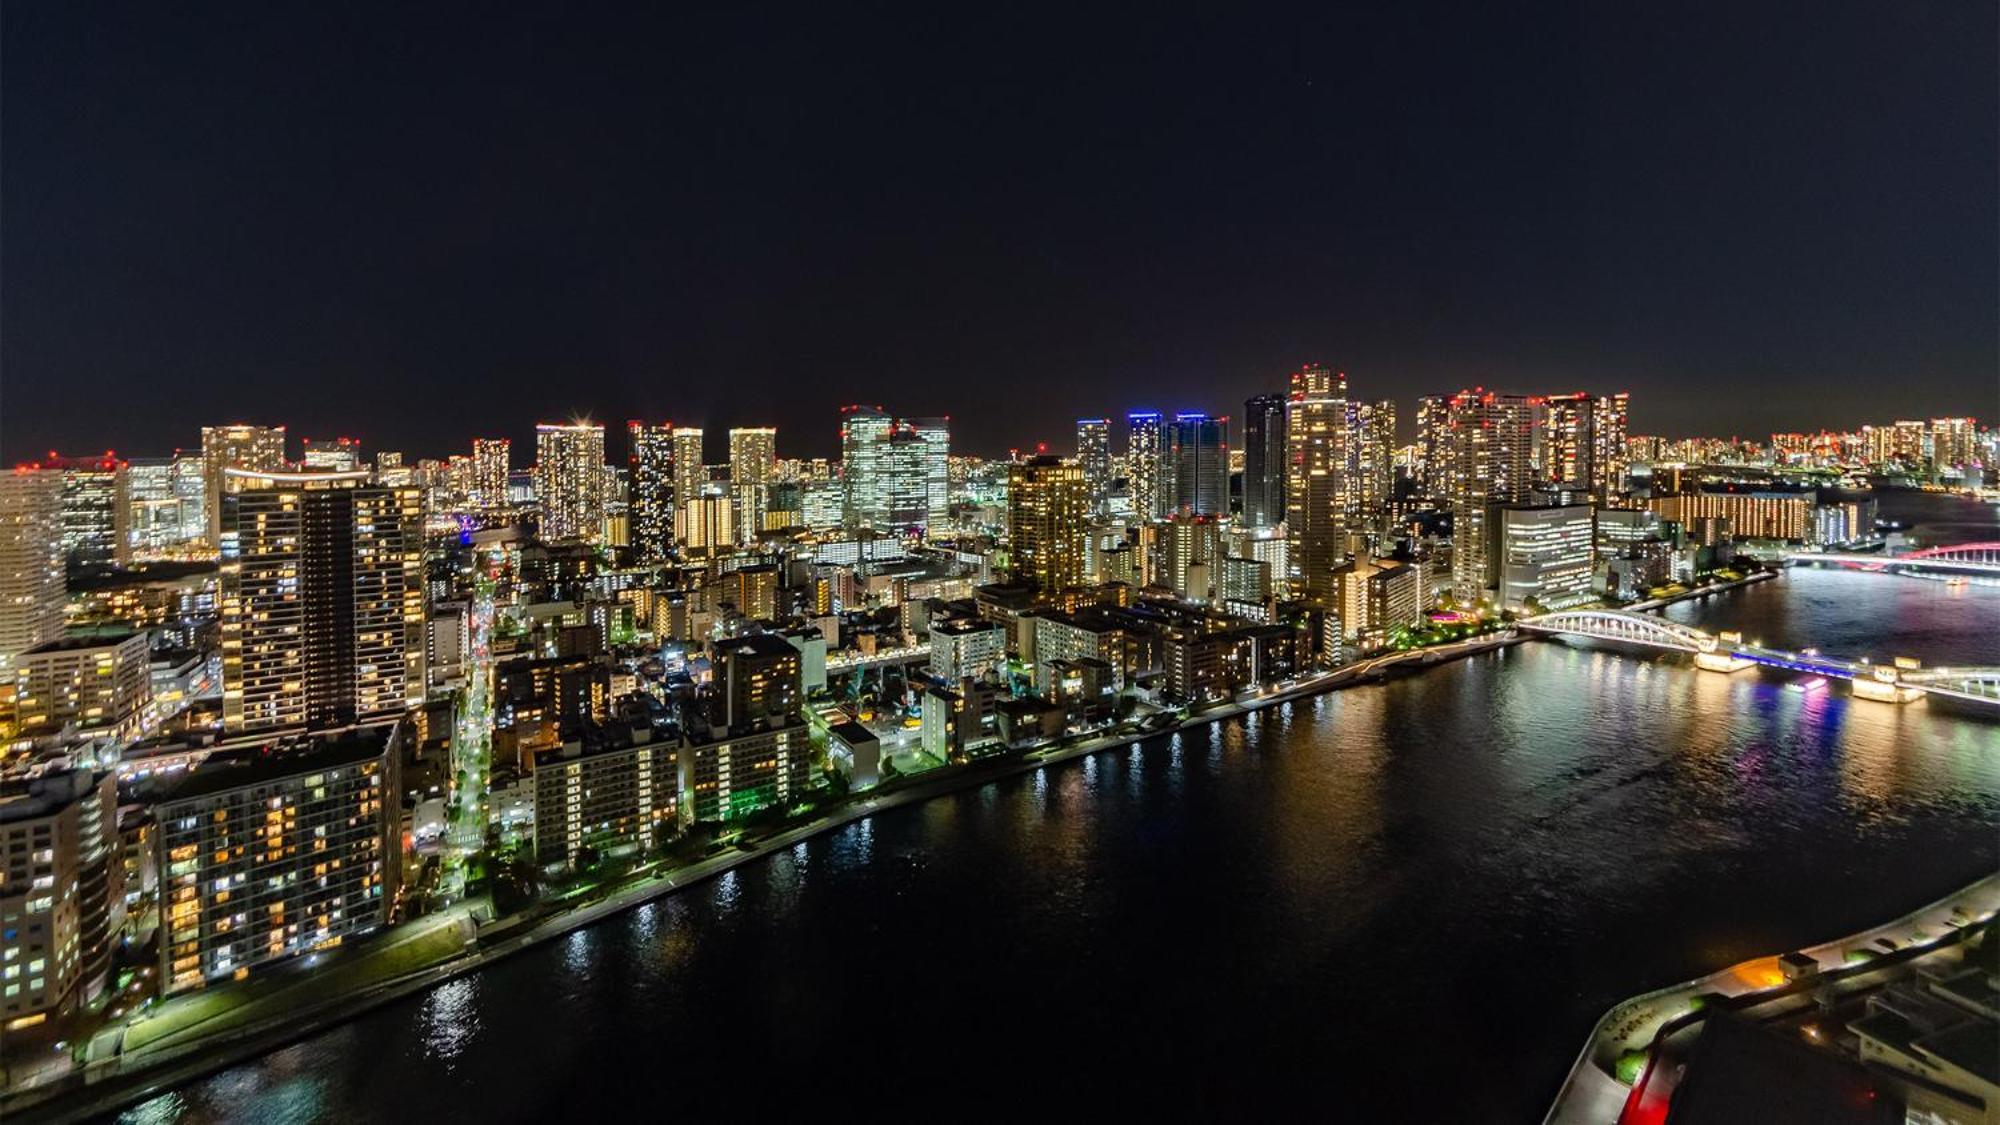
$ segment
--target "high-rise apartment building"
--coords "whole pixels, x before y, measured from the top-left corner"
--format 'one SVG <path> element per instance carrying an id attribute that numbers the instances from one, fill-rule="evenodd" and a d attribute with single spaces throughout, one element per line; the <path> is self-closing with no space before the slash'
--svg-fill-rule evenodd
<path id="1" fill-rule="evenodd" d="M 643 562 L 657 562 L 666 558 L 674 545 L 677 504 L 674 427 L 669 423 L 650 424 L 639 420 L 628 421 L 629 454 L 627 459 L 632 492 L 629 507 L 632 544 Z"/>
<path id="2" fill-rule="evenodd" d="M 1603 497 L 1628 492 L 1629 457 L 1627 451 L 1629 406 L 1629 394 L 1625 391 L 1597 397 L 1594 406 L 1592 470 L 1590 485 L 1594 495 Z"/>
<path id="3" fill-rule="evenodd" d="M 0 1027 L 10 1032 L 65 1015 L 103 993 L 125 912 L 123 852 L 118 831 L 116 774 L 65 769 L 30 779 L 0 781 L 0 924 Z"/>
<path id="4" fill-rule="evenodd" d="M 1029 582 L 1048 595 L 1084 583 L 1089 502 L 1088 486 L 1081 467 L 1046 454 L 1010 465 L 1008 488 L 1008 525 L 1013 574 L 1018 581 Z"/>
<path id="5" fill-rule="evenodd" d="M 705 459 L 705 432 L 697 427 L 675 427 L 672 432 L 672 503 L 677 513 L 693 498 L 701 494 L 710 481 Z"/>
<path id="6" fill-rule="evenodd" d="M 1110 443 L 1110 420 L 1106 418 L 1077 419 L 1076 428 L 1076 455 L 1079 466 L 1083 469 L 1094 512 L 1102 513 L 1107 507 L 1112 478 Z"/>
<path id="7" fill-rule="evenodd" d="M 1379 534 L 1394 493 L 1397 415 L 1393 400 L 1382 400 L 1377 402 L 1351 405 L 1350 412 L 1354 427 L 1351 460 L 1353 488 L 1353 508 L 1372 534 Z"/>
<path id="8" fill-rule="evenodd" d="M 1627 464 L 1626 451 L 1628 394 L 1622 392 L 1606 396 L 1578 393 L 1550 396 L 1543 400 L 1544 412 L 1541 434 L 1541 479 L 1560 488 L 1600 496 L 1623 490 Z"/>
<path id="9" fill-rule="evenodd" d="M 1462 603 L 1478 599 L 1490 586 L 1489 559 L 1493 508 L 1525 500 L 1533 483 L 1532 465 L 1535 401 L 1529 396 L 1502 394 L 1477 389 L 1458 392 L 1447 403 L 1447 441 L 1451 474 L 1446 493 L 1453 516 L 1453 592 Z"/>
<path id="10" fill-rule="evenodd" d="M 1285 519 L 1286 459 L 1285 395 L 1256 395 L 1245 401 L 1243 494 L 1242 513 L 1245 526 L 1259 529 L 1273 527 Z"/>
<path id="11" fill-rule="evenodd" d="M 222 520 L 220 595 L 225 727 L 230 733 L 332 727 L 393 717 L 421 704 L 425 694 L 424 659 L 423 525 L 420 489 L 374 486 L 368 473 L 254 473 L 232 469 Z"/>
<path id="12" fill-rule="evenodd" d="M 1349 511 L 1349 428 L 1346 377 L 1319 364 L 1308 364 L 1291 376 L 1287 416 L 1286 457 L 1288 474 L 1286 483 L 1288 552 L 1294 593 L 1324 607 L 1333 607 L 1337 596 L 1337 569 L 1346 555 Z"/>
<path id="13" fill-rule="evenodd" d="M 63 479 L 61 472 L 23 468 L 0 474 L 0 662 L 62 636 L 64 619 L 65 571 L 62 544 Z"/>
<path id="14" fill-rule="evenodd" d="M 224 471 L 234 469 L 260 473 L 282 471 L 287 467 L 285 426 L 268 427 L 240 424 L 225 425 L 202 429 L 202 456 L 204 480 L 204 507 L 207 519 L 207 541 L 210 546 L 217 544 L 221 533 L 222 497 L 230 485 Z"/>
<path id="15" fill-rule="evenodd" d="M 537 426 L 536 494 L 542 512 L 541 537 L 546 542 L 576 541 L 594 543 L 602 542 L 607 495 L 603 427 L 592 423 L 551 424 L 545 422 Z"/>
<path id="16" fill-rule="evenodd" d="M 1133 412 L 1128 415 L 1128 429 L 1124 458 L 1133 518 L 1141 523 L 1164 517 L 1170 506 L 1170 485 L 1165 477 L 1166 432 L 1161 414 L 1155 412 Z"/>
<path id="17" fill-rule="evenodd" d="M 739 542 L 752 543 L 764 528 L 770 487 L 774 481 L 776 465 L 776 428 L 732 428 L 729 432 L 730 489 L 734 504 Z"/>
<path id="18" fill-rule="evenodd" d="M 258 747 L 219 752 L 168 783 L 154 798 L 160 878 L 160 968 L 162 988 L 170 993 L 245 974 L 260 966 L 338 943 L 387 922 L 396 895 L 401 862 L 398 770 L 404 723 L 348 732 L 298 748 Z"/>
<path id="19" fill-rule="evenodd" d="M 1165 485 L 1170 491 L 1168 512 L 1216 517 L 1227 516 L 1229 504 L 1227 418 L 1212 418 L 1203 413 L 1180 413 L 1175 416 L 1168 430 Z"/>
<path id="20" fill-rule="evenodd" d="M 506 438 L 479 438 L 472 442 L 471 478 L 468 490 L 471 506 L 484 511 L 496 511 L 508 507 L 508 482 L 511 469 L 511 441 Z"/>
<path id="21" fill-rule="evenodd" d="M 59 637 L 15 656 L 14 678 L 19 727 L 24 734 L 51 735 L 66 731 L 78 742 L 99 737 L 126 740 L 140 735 L 152 698 L 149 645 L 145 632 L 129 632 L 122 635 Z"/>
<path id="22" fill-rule="evenodd" d="M 1448 400 L 1444 396 L 1428 395 L 1418 398 L 1416 415 L 1419 487 L 1426 498 L 1436 500 L 1446 497 L 1451 477 Z"/>

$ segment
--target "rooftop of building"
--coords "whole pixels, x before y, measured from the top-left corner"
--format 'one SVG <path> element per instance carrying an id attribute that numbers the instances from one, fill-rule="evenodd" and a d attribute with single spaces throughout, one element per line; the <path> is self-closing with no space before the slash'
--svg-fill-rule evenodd
<path id="1" fill-rule="evenodd" d="M 19 654 L 23 657 L 117 647 L 131 640 L 140 634 L 127 630 L 99 634 L 68 636 L 55 639 L 33 647 Z"/>
<path id="2" fill-rule="evenodd" d="M 29 778 L 17 778 L 0 781 L 0 824 L 39 818 L 56 813 L 94 790 L 98 775 L 89 770 L 69 769 Z"/>
<path id="3" fill-rule="evenodd" d="M 383 757 L 395 734 L 397 724 L 387 723 L 216 751 L 191 770 L 155 782 L 146 797 L 158 805 L 224 792 Z"/>
<path id="4" fill-rule="evenodd" d="M 1685 1074 L 1672 1098 L 1670 1114 L 1675 1125 L 1889 1125 L 1903 1121 L 1903 1109 L 1896 1099 L 1877 1090 L 1874 1079 L 1858 1061 L 1809 1045 L 1800 1038 L 1734 1015 L 1720 1014 L 1707 1021 L 1687 1060 Z"/>
<path id="5" fill-rule="evenodd" d="M 878 742 L 879 738 L 863 724 L 852 720 L 845 720 L 839 723 L 831 725 L 829 729 L 833 737 L 850 746 L 865 742 Z"/>
<path id="6" fill-rule="evenodd" d="M 954 636 L 996 631 L 1003 627 L 997 622 L 980 618 L 955 617 L 931 622 L 930 632 Z"/>
<path id="7" fill-rule="evenodd" d="M 714 642 L 714 649 L 717 655 L 739 655 L 773 657 L 796 657 L 799 651 L 779 635 L 772 633 L 753 633 L 744 636 L 727 638 Z"/>

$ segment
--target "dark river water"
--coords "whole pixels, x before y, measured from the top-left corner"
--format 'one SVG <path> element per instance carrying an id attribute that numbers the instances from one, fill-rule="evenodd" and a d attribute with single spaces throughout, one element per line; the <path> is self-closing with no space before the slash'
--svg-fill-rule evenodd
<path id="1" fill-rule="evenodd" d="M 952 1119 L 1041 1114 L 1273 1115 L 1428 1122 L 1538 1121 L 1596 1018 L 1617 999 L 1753 957 L 1847 934 L 1925 903 L 2000 867 L 2000 725 L 1916 704 L 1902 707 L 1792 690 L 1764 673 L 1702 674 L 1676 658 L 1651 659 L 1540 642 L 1086 759 L 879 816 L 134 1108 L 130 1122 L 478 1121 L 882 1113 Z M 1846 656 L 1913 656 L 1931 663 L 2000 663 L 2000 588 L 1811 570 L 1671 612 L 1678 620 Z"/>

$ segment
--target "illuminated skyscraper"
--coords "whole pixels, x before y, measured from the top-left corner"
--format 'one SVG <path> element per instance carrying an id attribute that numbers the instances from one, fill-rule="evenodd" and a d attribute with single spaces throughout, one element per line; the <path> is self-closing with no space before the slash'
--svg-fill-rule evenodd
<path id="1" fill-rule="evenodd" d="M 1350 411 L 1355 426 L 1352 458 L 1354 511 L 1372 535 L 1379 535 L 1393 495 L 1395 475 L 1396 427 L 1395 403 L 1389 399 L 1372 403 L 1354 404 Z"/>
<path id="2" fill-rule="evenodd" d="M 1038 456 L 1010 465 L 1008 488 L 1008 520 L 1012 573 L 1017 581 L 1028 582 L 1049 595 L 1084 583 L 1089 506 L 1088 486 L 1081 467 L 1052 456 Z"/>
<path id="3" fill-rule="evenodd" d="M 1449 415 L 1446 397 L 1428 394 L 1418 399 L 1416 420 L 1419 463 L 1419 485 L 1424 496 L 1436 501 L 1447 495 L 1452 475 L 1450 461 L 1451 445 L 1448 439 Z"/>
<path id="4" fill-rule="evenodd" d="M 886 521 L 880 461 L 894 421 L 880 407 L 856 404 L 841 408 L 842 481 L 845 492 L 843 523 L 849 528 L 882 526 Z"/>
<path id="5" fill-rule="evenodd" d="M 1447 495 L 1453 516 L 1453 593 L 1463 603 L 1479 598 L 1491 584 L 1489 569 L 1493 513 L 1497 506 L 1526 500 L 1533 481 L 1532 465 L 1535 401 L 1527 396 L 1467 390 L 1452 396 L 1447 405 L 1451 474 Z"/>
<path id="6" fill-rule="evenodd" d="M 595 544 L 602 541 L 607 489 L 603 426 L 590 423 L 553 424 L 545 423 L 537 425 L 536 495 L 542 512 L 541 537 L 546 542 L 578 541 Z"/>
<path id="7" fill-rule="evenodd" d="M 62 457 L 52 453 L 36 467 L 62 475 L 62 542 L 65 559 L 72 565 L 122 564 L 129 560 L 128 536 L 131 513 L 128 465 L 108 450 L 102 457 Z"/>
<path id="8" fill-rule="evenodd" d="M 1337 605 L 1337 569 L 1346 555 L 1348 499 L 1349 430 L 1345 375 L 1310 363 L 1292 375 L 1287 414 L 1286 458 L 1288 473 L 1286 481 L 1288 557 L 1295 594 L 1329 609 Z"/>
<path id="9" fill-rule="evenodd" d="M 1258 529 L 1274 527 L 1285 518 L 1285 443 L 1286 439 L 1285 397 L 1281 395 L 1258 395 L 1246 400 L 1244 430 L 1243 520 L 1245 526 Z"/>
<path id="10" fill-rule="evenodd" d="M 1595 397 L 1587 392 L 1549 396 L 1545 401 L 1545 422 L 1542 430 L 1541 479 L 1563 488 L 1581 492 L 1590 488 L 1594 473 L 1593 467 L 1597 444 L 1594 437 L 1597 414 Z"/>
<path id="11" fill-rule="evenodd" d="M 64 623 L 65 577 L 62 543 L 62 507 L 63 479 L 60 471 L 20 468 L 0 475 L 0 665 L 20 653 L 62 636 Z"/>
<path id="12" fill-rule="evenodd" d="M 1093 510 L 1101 513 L 1106 506 L 1111 486 L 1110 423 L 1108 418 L 1079 419 L 1076 424 L 1076 451 L 1078 464 L 1084 470 L 1085 478 L 1090 490 Z"/>
<path id="13" fill-rule="evenodd" d="M 1601 497 L 1628 491 L 1629 457 L 1627 451 L 1629 394 L 1624 391 L 1596 398 L 1593 428 L 1593 444 L 1591 486 L 1594 494 Z"/>
<path id="14" fill-rule="evenodd" d="M 1124 460 L 1134 520 L 1144 522 L 1164 517 L 1169 507 L 1170 495 L 1163 466 L 1166 449 L 1166 433 L 1161 415 L 1156 412 L 1135 412 L 1128 415 L 1128 431 Z"/>
<path id="15" fill-rule="evenodd" d="M 631 484 L 630 516 L 632 544 L 643 562 L 657 562 L 667 557 L 675 541 L 676 494 L 674 429 L 671 423 L 652 424 L 632 419 L 628 424 L 628 471 Z"/>
<path id="16" fill-rule="evenodd" d="M 1170 490 L 1169 512 L 1216 517 L 1226 516 L 1228 512 L 1228 463 L 1227 418 L 1212 418 L 1204 413 L 1186 412 L 1176 415 L 1168 429 L 1167 465 L 1170 471 L 1163 481 Z"/>
<path id="17" fill-rule="evenodd" d="M 950 493 L 949 480 L 950 444 L 949 435 L 949 419 L 945 417 L 912 418 L 905 423 L 924 444 L 921 467 L 926 498 L 926 513 L 924 524 L 926 530 L 940 529 L 948 522 Z"/>
<path id="18" fill-rule="evenodd" d="M 224 470 L 233 468 L 256 472 L 277 472 L 287 468 L 285 427 L 269 427 L 235 424 L 226 426 L 204 427 L 202 431 L 202 454 L 205 488 L 204 505 L 207 521 L 207 542 L 211 547 L 219 542 L 221 523 L 221 498 L 228 486 Z"/>
<path id="19" fill-rule="evenodd" d="M 672 499 L 675 512 L 680 512 L 690 499 L 700 495 L 710 481 L 705 460 L 705 435 L 703 429 L 692 427 L 674 427 L 673 432 L 672 461 L 673 480 Z"/>
<path id="20" fill-rule="evenodd" d="M 472 475 L 469 491 L 472 506 L 485 511 L 495 511 L 508 506 L 508 480 L 511 469 L 511 441 L 505 438 L 483 438 L 473 440 Z"/>
<path id="21" fill-rule="evenodd" d="M 229 733 L 330 727 L 398 716 L 422 704 L 425 693 L 422 500 L 419 488 L 376 486 L 367 472 L 260 474 L 228 469 L 233 479 L 224 497 L 219 609 L 223 663 L 223 719 Z"/>
<path id="22" fill-rule="evenodd" d="M 360 440 L 349 437 L 337 437 L 329 439 L 303 438 L 302 467 L 309 471 L 345 472 L 357 470 L 362 467 Z"/>
<path id="23" fill-rule="evenodd" d="M 734 428 L 729 431 L 730 485 L 737 525 L 738 539 L 741 543 L 752 543 L 764 528 L 770 486 L 773 481 L 776 465 L 776 428 Z"/>

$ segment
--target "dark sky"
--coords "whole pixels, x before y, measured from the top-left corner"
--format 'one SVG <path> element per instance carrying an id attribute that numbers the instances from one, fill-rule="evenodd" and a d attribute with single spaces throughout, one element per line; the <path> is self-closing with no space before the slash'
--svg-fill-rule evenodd
<path id="1" fill-rule="evenodd" d="M 260 420 L 430 456 L 577 412 L 614 422 L 641 413 L 710 426 L 777 424 L 785 455 L 830 453 L 841 402 L 879 402 L 902 415 L 951 414 L 958 448 L 991 453 L 1043 439 L 1067 449 L 1073 417 L 1143 407 L 1229 411 L 1307 359 L 1345 368 L 1357 395 L 1401 398 L 1474 384 L 1522 390 L 1630 389 L 1637 432 L 1744 434 L 1948 413 L 2000 414 L 1995 5 L 1986 2 L 1570 4 L 1527 19 L 1512 4 L 1317 6 L 1295 17 L 1174 22 L 1146 4 L 1106 12 L 940 4 L 898 12 L 737 5 L 710 17 L 661 3 L 634 14 L 490 14 L 508 5 L 25 3 L 0 10 L 0 457 L 48 449 L 146 454 L 194 444 L 201 423 Z"/>

